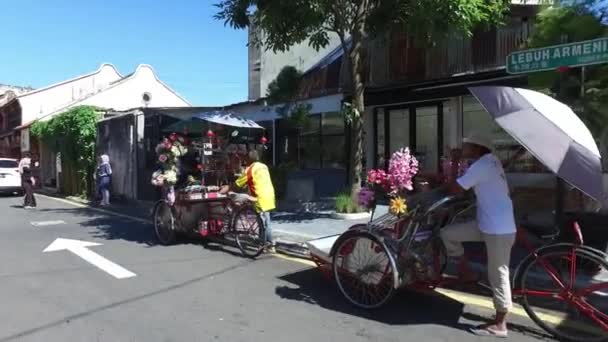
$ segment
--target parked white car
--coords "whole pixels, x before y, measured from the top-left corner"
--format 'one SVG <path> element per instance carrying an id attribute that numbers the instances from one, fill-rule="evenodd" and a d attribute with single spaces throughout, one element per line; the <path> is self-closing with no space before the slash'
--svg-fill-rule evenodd
<path id="1" fill-rule="evenodd" d="M 0 158 L 0 194 L 22 194 L 21 177 L 18 168 L 18 161 L 14 159 Z"/>

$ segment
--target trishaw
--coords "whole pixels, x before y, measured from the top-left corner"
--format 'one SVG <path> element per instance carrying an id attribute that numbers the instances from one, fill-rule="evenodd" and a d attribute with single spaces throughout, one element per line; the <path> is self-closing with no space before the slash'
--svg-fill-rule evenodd
<path id="1" fill-rule="evenodd" d="M 255 198 L 245 194 L 231 192 L 224 194 L 220 192 L 221 187 L 230 184 L 243 170 L 243 163 L 248 149 L 263 147 L 267 141 L 263 134 L 263 128 L 254 122 L 226 112 L 210 112 L 200 114 L 188 120 L 179 122 L 165 129 L 166 132 L 184 131 L 184 134 L 170 133 L 157 148 L 161 167 L 173 158 L 177 162 L 165 167 L 165 171 L 159 170 L 153 176 L 153 184 L 160 187 L 164 196 L 154 205 L 153 218 L 155 233 L 160 243 L 166 245 L 174 243 L 179 235 L 203 237 L 204 241 L 235 242 L 244 256 L 254 258 L 261 254 L 264 248 L 264 229 L 263 222 L 255 209 Z M 261 135 L 260 143 L 255 143 L 255 139 Z M 176 181 L 181 176 L 183 182 Z M 167 183 L 167 179 L 172 178 L 172 182 Z M 192 131 L 204 134 L 191 134 Z"/>
<path id="2" fill-rule="evenodd" d="M 409 212 L 405 215 L 397 216 L 390 213 L 371 219 L 369 223 L 355 225 L 340 235 L 326 237 L 307 242 L 311 257 L 325 275 L 334 279 L 340 291 L 349 302 L 364 309 L 372 309 L 380 307 L 388 301 L 398 289 L 404 288 L 425 291 L 448 285 L 453 279 L 442 276 L 447 262 L 445 248 L 439 236 L 440 230 L 450 224 L 475 218 L 475 198 L 470 195 L 451 196 L 443 186 L 437 189 L 412 195 L 407 198 Z M 569 243 L 559 243 L 560 228 L 556 227 L 554 232 L 547 232 L 534 227 L 518 227 L 516 243 L 526 248 L 529 252 L 512 273 L 513 298 L 523 306 L 531 319 L 544 330 L 561 340 L 576 341 L 608 341 L 608 279 L 603 278 L 608 267 L 608 255 L 596 249 L 583 245 L 583 238 L 578 224 L 574 223 L 569 227 L 575 238 Z M 579 184 L 565 177 L 575 188 Z"/>

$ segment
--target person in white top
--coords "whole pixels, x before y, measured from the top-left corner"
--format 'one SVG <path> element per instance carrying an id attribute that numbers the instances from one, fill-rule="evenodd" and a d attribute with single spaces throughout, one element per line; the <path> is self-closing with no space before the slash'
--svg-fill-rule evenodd
<path id="1" fill-rule="evenodd" d="M 480 241 L 485 242 L 487 253 L 487 262 L 488 276 L 493 292 L 493 300 L 496 311 L 495 321 L 490 324 L 477 327 L 471 331 L 478 335 L 501 337 L 507 337 L 506 315 L 512 306 L 509 276 L 509 268 L 511 249 L 515 241 L 516 229 L 513 206 L 510 196 L 505 174 L 501 162 L 492 152 L 492 145 L 490 140 L 480 135 L 475 134 L 463 140 L 463 157 L 474 161 L 465 174 L 452 183 L 450 187 L 453 193 L 461 193 L 472 189 L 476 196 L 477 216 L 475 221 L 447 226 L 441 232 L 441 237 L 446 247 L 448 256 L 460 258 L 460 278 L 464 281 L 473 281 L 474 274 L 470 271 L 463 247 L 461 242 Z"/>

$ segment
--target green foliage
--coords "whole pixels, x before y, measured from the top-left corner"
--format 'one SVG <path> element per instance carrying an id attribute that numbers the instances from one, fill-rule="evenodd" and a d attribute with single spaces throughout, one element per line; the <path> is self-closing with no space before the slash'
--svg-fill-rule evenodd
<path id="1" fill-rule="evenodd" d="M 269 84 L 267 92 L 267 98 L 271 105 L 282 104 L 277 109 L 277 113 L 282 117 L 288 120 L 291 126 L 299 130 L 308 126 L 310 122 L 310 115 L 311 105 L 303 104 L 298 102 L 298 94 L 302 78 L 302 74 L 294 66 L 285 66 L 279 73 L 276 78 Z"/>
<path id="2" fill-rule="evenodd" d="M 552 71 L 533 74 L 529 77 L 531 87 L 549 89 L 552 96 L 573 107 L 595 136 L 599 136 L 608 123 L 608 65 L 586 66 L 584 85 L 582 80 L 580 67 L 561 73 Z M 547 8 L 539 14 L 534 33 L 528 43 L 528 48 L 534 48 L 593 39 L 608 36 L 608 26 L 605 21 L 608 10 L 608 3 L 597 0 L 587 0 L 572 3 L 568 6 Z M 581 85 L 585 92 L 581 95 Z"/>
<path id="3" fill-rule="evenodd" d="M 279 104 L 292 101 L 297 98 L 298 93 L 302 77 L 302 73 L 292 66 L 285 66 L 279 73 L 276 78 L 269 85 L 267 91 L 267 98 L 270 104 Z"/>
<path id="4" fill-rule="evenodd" d="M 81 189 L 88 189 L 90 185 L 90 179 L 96 163 L 95 152 L 97 133 L 97 128 L 96 124 L 99 118 L 99 113 L 97 108 L 89 106 L 78 106 L 58 115 L 47 121 L 39 121 L 33 124 L 31 132 L 56 153 L 61 153 L 63 161 L 70 164 L 76 171 L 81 181 Z"/>
<path id="5" fill-rule="evenodd" d="M 336 213 L 348 213 L 346 214 L 362 212 L 361 210 L 356 202 L 354 201 L 349 192 L 340 193 L 336 196 L 335 203 Z"/>

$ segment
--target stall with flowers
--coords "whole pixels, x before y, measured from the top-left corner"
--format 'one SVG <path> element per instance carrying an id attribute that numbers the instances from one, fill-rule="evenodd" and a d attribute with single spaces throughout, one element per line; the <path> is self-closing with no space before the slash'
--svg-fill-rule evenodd
<path id="1" fill-rule="evenodd" d="M 179 233 L 194 233 L 204 237 L 220 234 L 222 229 L 227 196 L 220 193 L 221 187 L 232 183 L 244 171 L 248 151 L 254 149 L 265 151 L 267 141 L 263 128 L 252 121 L 227 112 L 216 111 L 197 115 L 187 120 L 180 121 L 165 129 L 166 135 L 155 148 L 158 167 L 152 175 L 151 184 L 162 191 L 162 199 L 155 204 L 154 217 L 156 234 L 162 244 L 171 244 Z"/>

